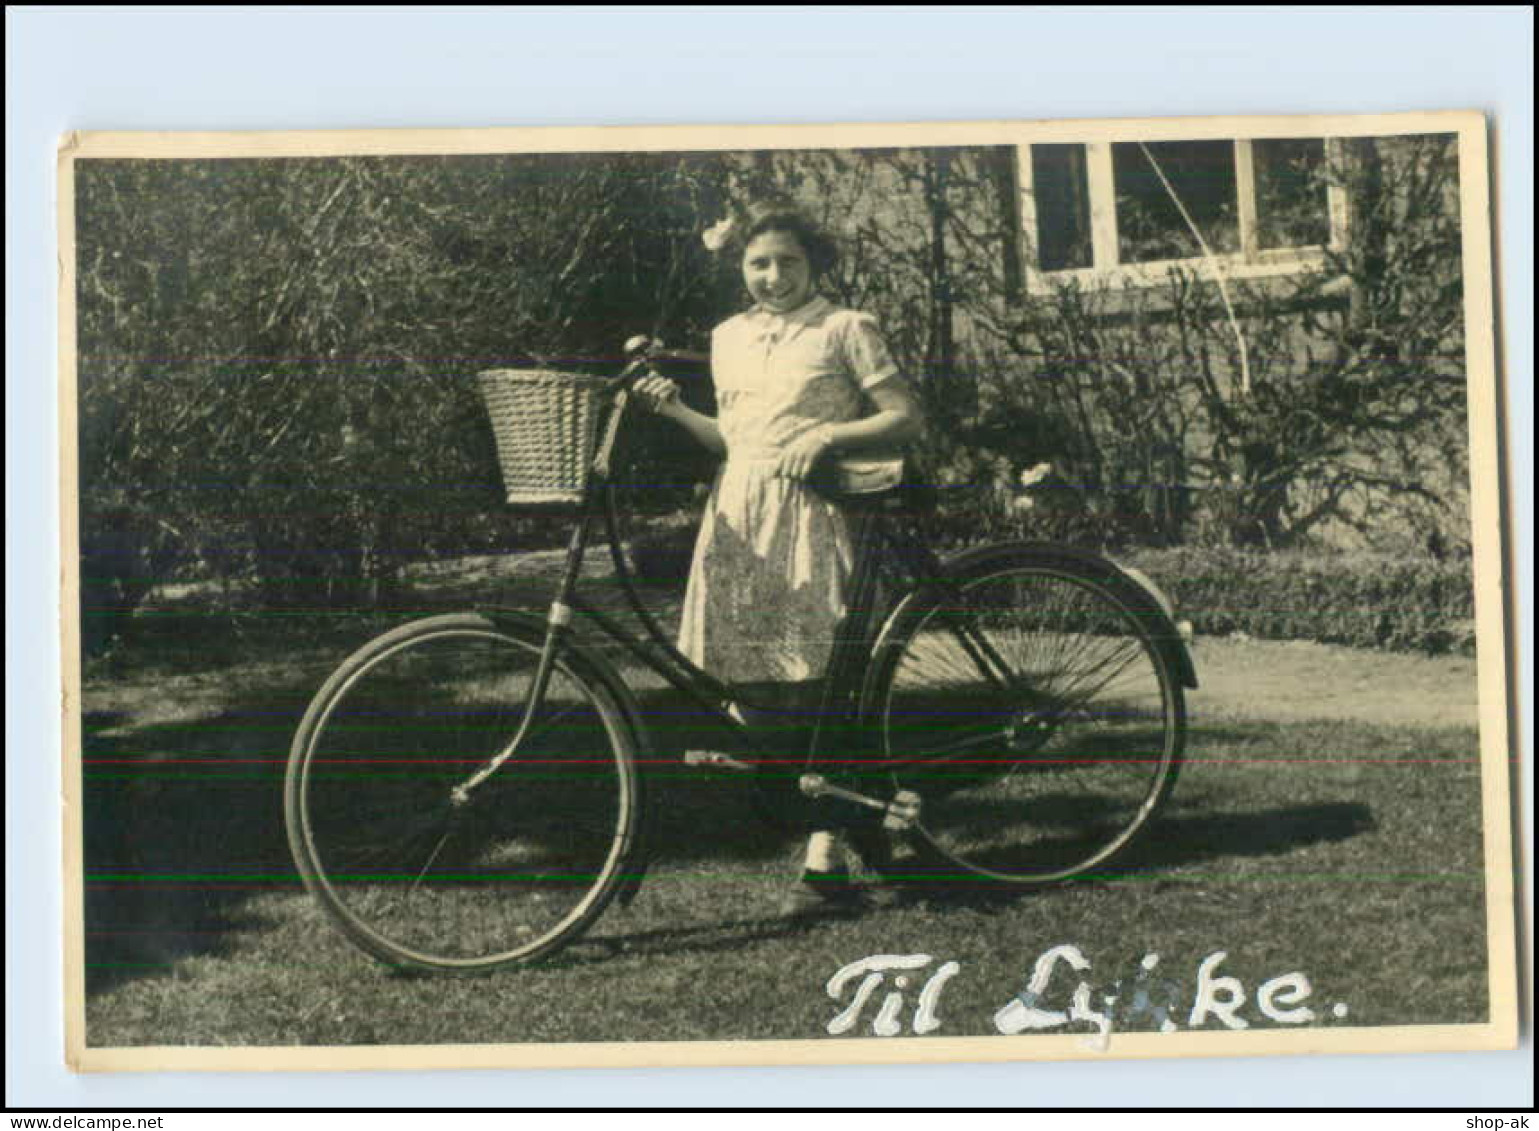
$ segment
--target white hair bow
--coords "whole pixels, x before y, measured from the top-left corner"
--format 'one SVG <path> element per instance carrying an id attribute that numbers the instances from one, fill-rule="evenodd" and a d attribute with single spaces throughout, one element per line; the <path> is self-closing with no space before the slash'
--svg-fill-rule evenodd
<path id="1" fill-rule="evenodd" d="M 722 219 L 702 233 L 702 242 L 708 251 L 717 252 L 723 248 L 730 237 L 734 227 L 734 222 L 730 217 Z"/>

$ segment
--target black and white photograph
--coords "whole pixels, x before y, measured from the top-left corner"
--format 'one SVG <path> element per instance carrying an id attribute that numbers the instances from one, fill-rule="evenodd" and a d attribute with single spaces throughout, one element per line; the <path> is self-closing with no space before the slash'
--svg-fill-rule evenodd
<path id="1" fill-rule="evenodd" d="M 1002 1061 L 1512 1048 L 1518 1023 L 1510 726 L 1487 122 L 1478 112 L 766 127 L 69 135 L 59 147 L 67 1028 L 69 1062 L 78 1069 L 329 1068 Z"/>

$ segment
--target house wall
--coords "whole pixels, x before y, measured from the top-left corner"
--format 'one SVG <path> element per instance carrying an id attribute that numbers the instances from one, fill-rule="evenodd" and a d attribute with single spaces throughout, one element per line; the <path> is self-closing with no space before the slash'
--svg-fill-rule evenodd
<path id="1" fill-rule="evenodd" d="M 1333 158 L 1328 189 L 1313 196 L 1328 213 L 1306 231 L 1330 230 L 1329 247 L 1273 248 L 1257 238 L 1256 204 L 1240 208 L 1242 237 L 1221 260 L 1224 291 L 1209 257 L 1100 270 L 1040 271 L 1027 148 L 802 152 L 744 156 L 745 189 L 777 188 L 804 199 L 840 238 L 846 255 L 830 285 L 844 302 L 877 315 L 906 368 L 924 389 L 937 427 L 949 438 L 949 478 L 1003 484 L 1044 456 L 1061 459 L 1097 490 L 1134 479 L 1154 491 L 1180 495 L 1188 512 L 1241 504 L 1234 477 L 1251 475 L 1231 418 L 1248 412 L 1301 413 L 1297 437 L 1310 445 L 1311 470 L 1289 489 L 1288 508 L 1305 515 L 1317 484 L 1349 469 L 1386 482 L 1345 493 L 1340 518 L 1312 526 L 1308 537 L 1334 545 L 1412 545 L 1441 520 L 1444 541 L 1466 542 L 1464 460 L 1447 443 L 1448 430 L 1462 428 L 1457 413 L 1423 429 L 1414 442 L 1346 420 L 1335 440 L 1311 432 L 1306 414 L 1313 382 L 1362 379 L 1369 369 L 1380 386 L 1420 380 L 1419 359 L 1408 359 L 1403 371 L 1342 361 L 1342 333 L 1365 304 L 1353 216 L 1355 143 L 1325 143 Z M 1428 170 L 1458 157 L 1408 138 L 1367 141 L 1383 184 L 1408 186 L 1403 197 L 1392 191 L 1375 206 L 1387 210 L 1391 258 L 1420 253 L 1411 245 L 1416 209 L 1434 207 L 1457 218 L 1458 185 L 1446 177 L 1428 194 Z M 1443 380 L 1458 370 L 1458 349 L 1422 342 Z M 1249 427 L 1273 444 L 1288 444 L 1291 424 L 1279 415 L 1277 428 Z M 1255 183 L 1254 154 L 1236 144 L 1253 166 L 1234 183 Z M 1106 505 L 1126 509 L 1145 505 L 1131 495 Z M 1218 536 L 1188 523 L 1181 536 Z M 1406 311 L 1379 309 L 1375 317 L 1411 318 Z M 1163 402 L 1157 414 L 1142 411 L 1152 397 Z M 1438 262 L 1457 273 L 1457 254 Z M 1115 232 L 1099 243 L 1116 249 Z"/>

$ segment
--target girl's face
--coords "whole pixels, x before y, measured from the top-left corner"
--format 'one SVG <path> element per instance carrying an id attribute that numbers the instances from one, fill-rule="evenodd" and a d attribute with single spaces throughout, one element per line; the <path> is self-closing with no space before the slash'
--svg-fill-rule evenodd
<path id="1" fill-rule="evenodd" d="M 797 237 L 789 232 L 770 230 L 755 236 L 745 247 L 742 266 L 745 283 L 751 296 L 766 309 L 778 313 L 785 313 L 796 309 L 812 298 L 814 281 L 809 260 Z"/>

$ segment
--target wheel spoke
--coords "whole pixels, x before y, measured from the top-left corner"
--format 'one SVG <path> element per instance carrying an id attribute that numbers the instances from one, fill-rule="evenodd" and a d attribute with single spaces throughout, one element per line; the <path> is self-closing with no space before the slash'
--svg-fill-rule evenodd
<path id="1" fill-rule="evenodd" d="M 414 878 L 408 890 L 409 894 L 415 892 L 420 885 L 422 880 L 432 868 L 443 848 L 453 832 L 452 827 L 445 830 L 435 844 L 425 863 Z"/>
<path id="2" fill-rule="evenodd" d="M 953 737 L 926 747 L 926 751 L 922 756 L 906 759 L 901 758 L 889 760 L 888 768 L 894 769 L 912 766 L 929 765 L 963 754 L 989 748 L 996 748 L 1009 739 L 1005 729 L 995 727 L 964 737 Z"/>
<path id="3" fill-rule="evenodd" d="M 1136 644 L 1131 644 L 1122 649 L 1124 656 L 1110 671 L 1104 672 L 1091 668 L 1080 674 L 1078 679 L 1058 695 L 1067 703 L 1087 703 L 1097 696 L 1123 673 L 1142 658 Z"/>
<path id="4" fill-rule="evenodd" d="M 924 836 L 939 876 L 1029 884 L 1055 881 L 1103 865 L 1128 845 L 1173 783 L 1184 732 L 1180 688 L 1135 611 L 1105 584 L 1022 553 L 1017 558 L 958 578 L 942 600 L 916 611 L 881 655 L 888 667 L 877 710 L 895 786 L 923 797 Z"/>

